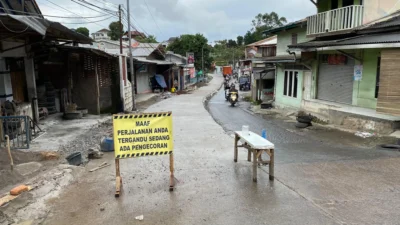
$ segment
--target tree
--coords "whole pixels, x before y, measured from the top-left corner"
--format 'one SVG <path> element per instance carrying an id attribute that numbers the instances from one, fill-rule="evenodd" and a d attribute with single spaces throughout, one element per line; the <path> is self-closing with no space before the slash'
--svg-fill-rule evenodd
<path id="1" fill-rule="evenodd" d="M 213 60 L 210 54 L 212 47 L 208 45 L 208 40 L 201 34 L 192 35 L 187 33 L 186 35 L 182 35 L 168 46 L 167 50 L 172 51 L 175 53 L 185 56 L 187 52 L 193 52 L 195 57 L 195 62 L 194 64 L 196 69 L 202 69 L 202 49 L 204 54 L 204 68 L 210 68 Z"/>
<path id="2" fill-rule="evenodd" d="M 75 31 L 79 33 L 88 37 L 89 37 L 89 30 L 85 27 L 80 27 L 75 30 Z"/>
<path id="3" fill-rule="evenodd" d="M 239 59 L 244 59 L 245 46 L 242 45 L 240 46 L 229 47 L 228 40 L 219 40 L 221 41 L 216 41 L 216 43 L 212 49 L 212 54 L 216 63 L 216 65 L 221 66 L 227 65 L 233 63 L 234 59 L 236 63 Z"/>
<path id="4" fill-rule="evenodd" d="M 253 31 L 257 30 L 257 28 L 260 28 L 264 30 L 272 29 L 273 28 L 283 26 L 287 21 L 285 17 L 278 17 L 280 16 L 276 13 L 274 12 L 270 12 L 272 13 L 258 14 L 252 22 L 253 27 Z"/>
<path id="5" fill-rule="evenodd" d="M 254 32 L 248 31 L 247 32 L 244 37 L 244 41 L 245 45 L 247 45 L 255 42 L 258 41 L 256 37 L 255 38 L 256 34 Z"/>
<path id="6" fill-rule="evenodd" d="M 237 47 L 237 44 L 235 40 L 230 39 L 229 41 L 228 39 L 227 47 L 230 48 Z"/>
<path id="7" fill-rule="evenodd" d="M 245 34 L 244 39 L 245 45 L 250 44 L 263 39 L 263 32 L 277 27 L 283 26 L 287 21 L 285 17 L 279 17 L 278 13 L 272 12 L 271 13 L 259 14 L 252 20 L 252 25 L 253 27 Z"/>
<path id="8" fill-rule="evenodd" d="M 243 44 L 244 39 L 243 36 L 238 36 L 237 39 L 237 44 L 238 46 L 242 46 Z"/>
<path id="9" fill-rule="evenodd" d="M 123 24 L 122 26 L 118 20 L 114 22 L 110 23 L 109 28 L 110 31 L 108 35 L 110 36 L 111 40 L 115 40 L 113 41 L 119 40 L 122 36 L 124 32 L 123 31 Z M 121 30 L 121 25 L 122 27 L 122 29 Z"/>
<path id="10" fill-rule="evenodd" d="M 155 36 L 154 35 L 150 35 L 146 37 L 136 37 L 135 40 L 141 43 L 158 43 L 158 41 L 157 41 Z"/>

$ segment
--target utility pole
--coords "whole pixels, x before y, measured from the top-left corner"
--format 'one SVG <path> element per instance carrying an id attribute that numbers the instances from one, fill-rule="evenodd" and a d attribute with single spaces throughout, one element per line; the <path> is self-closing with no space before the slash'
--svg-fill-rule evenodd
<path id="1" fill-rule="evenodd" d="M 204 45 L 202 48 L 202 67 L 203 77 L 204 75 Z"/>
<path id="2" fill-rule="evenodd" d="M 127 9 L 128 29 L 129 47 L 130 65 L 131 82 L 132 88 L 132 106 L 133 104 L 132 110 L 135 111 L 136 111 L 135 91 L 135 81 L 134 76 L 135 78 L 133 60 L 132 51 L 131 34 L 130 15 L 130 7 L 129 0 L 127 0 Z"/>
<path id="3" fill-rule="evenodd" d="M 119 17 L 120 32 L 121 34 L 119 39 L 120 41 L 120 54 L 123 54 L 122 38 L 123 33 L 122 20 L 121 5 L 120 3 L 118 7 Z"/>
<path id="4" fill-rule="evenodd" d="M 235 69 L 235 53 L 233 49 L 233 69 Z"/>

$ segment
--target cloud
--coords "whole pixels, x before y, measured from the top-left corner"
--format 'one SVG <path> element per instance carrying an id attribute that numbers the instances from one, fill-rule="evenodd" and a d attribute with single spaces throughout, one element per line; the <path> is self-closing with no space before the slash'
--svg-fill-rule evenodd
<path id="1" fill-rule="evenodd" d="M 307 0 L 249 0 L 245 1 L 241 0 L 139 0 L 135 1 L 130 1 L 131 5 L 132 18 L 133 23 L 136 28 L 149 34 L 154 34 L 159 41 L 165 40 L 173 36 L 190 33 L 202 33 L 211 41 L 230 38 L 235 38 L 239 35 L 244 35 L 251 27 L 251 22 L 256 14 L 274 11 L 287 18 L 289 22 L 305 18 L 305 17 L 316 13 L 315 6 Z M 94 16 L 100 14 L 77 4 L 69 0 L 49 0 L 80 15 L 87 16 Z M 71 13 L 57 7 L 48 2 L 48 0 L 38 0 L 38 4 L 42 10 L 43 14 L 58 15 L 77 16 Z M 66 26 L 75 28 L 81 26 L 85 26 L 89 28 L 90 32 L 94 32 L 102 28 L 106 28 L 111 21 L 117 20 L 117 17 L 109 20 L 96 23 L 82 24 L 65 24 Z M 86 0 L 99 6 L 116 10 L 115 4 L 126 4 L 126 0 L 113 0 L 112 4 L 104 2 L 108 0 Z M 88 22 L 85 20 L 48 18 L 50 19 L 65 22 Z M 102 18 L 89 19 L 95 21 Z"/>

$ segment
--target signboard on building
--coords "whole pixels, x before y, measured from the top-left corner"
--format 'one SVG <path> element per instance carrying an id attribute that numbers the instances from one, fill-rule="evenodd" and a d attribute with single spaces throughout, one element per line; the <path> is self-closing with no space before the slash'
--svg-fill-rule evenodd
<path id="1" fill-rule="evenodd" d="M 322 55 L 322 63 L 326 63 L 330 65 L 346 65 L 347 63 L 347 57 L 345 55 L 335 54 L 326 54 Z"/>
<path id="2" fill-rule="evenodd" d="M 189 52 L 186 54 L 187 60 L 187 64 L 191 66 L 193 66 L 195 61 L 194 54 L 193 52 Z"/>
<path id="3" fill-rule="evenodd" d="M 354 80 L 357 81 L 361 81 L 362 79 L 363 69 L 363 65 L 355 65 L 354 68 Z"/>
<path id="4" fill-rule="evenodd" d="M 195 78 L 195 69 L 196 68 L 192 67 L 190 69 L 189 67 L 189 72 L 190 78 Z"/>

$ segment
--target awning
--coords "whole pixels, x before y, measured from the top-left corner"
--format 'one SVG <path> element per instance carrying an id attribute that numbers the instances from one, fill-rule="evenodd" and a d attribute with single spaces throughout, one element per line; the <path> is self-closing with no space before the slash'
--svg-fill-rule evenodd
<path id="1" fill-rule="evenodd" d="M 57 48 L 65 50 L 68 50 L 72 52 L 79 53 L 86 53 L 90 54 L 91 53 L 100 56 L 109 58 L 114 57 L 116 57 L 112 54 L 110 54 L 101 50 L 96 49 L 92 48 L 79 47 L 75 46 L 67 46 L 63 45 L 65 46 L 54 46 Z"/>
<path id="2" fill-rule="evenodd" d="M 379 48 L 392 47 L 397 47 L 393 44 L 400 44 L 400 35 L 399 31 L 394 33 L 383 33 L 367 35 L 362 35 L 350 38 L 341 39 L 337 40 L 323 41 L 314 41 L 296 44 L 287 46 L 292 49 L 297 49 L 314 50 L 320 48 L 332 47 L 333 48 L 347 48 L 349 49 L 354 48 L 358 45 L 364 45 L 361 47 L 366 48 L 370 47 L 375 48 L 381 47 Z"/>
<path id="3" fill-rule="evenodd" d="M 262 74 L 260 73 L 266 73 L 270 72 L 275 71 L 275 68 L 253 68 L 253 72 L 254 74 L 258 73 Z"/>
<path id="4" fill-rule="evenodd" d="M 253 58 L 252 61 L 254 63 L 277 63 L 290 62 L 294 62 L 296 61 L 293 55 L 286 54 L 288 55 L 277 56 L 271 57 L 257 58 Z"/>
<path id="5" fill-rule="evenodd" d="M 92 39 L 74 31 L 68 28 L 57 22 L 49 21 L 49 20 L 34 16 L 16 15 L 4 14 L 0 14 L 0 20 L 2 24 L 0 24 L 0 34 L 6 36 L 14 35 L 19 32 L 18 39 L 24 39 L 25 41 L 25 37 L 33 36 L 36 34 L 42 36 L 46 39 L 62 41 L 72 41 L 87 44 L 92 44 Z"/>
<path id="6" fill-rule="evenodd" d="M 135 61 L 146 64 L 150 64 L 165 65 L 171 65 L 175 64 L 173 62 L 165 61 L 165 60 L 147 59 L 144 57 L 133 57 L 134 61 Z"/>

